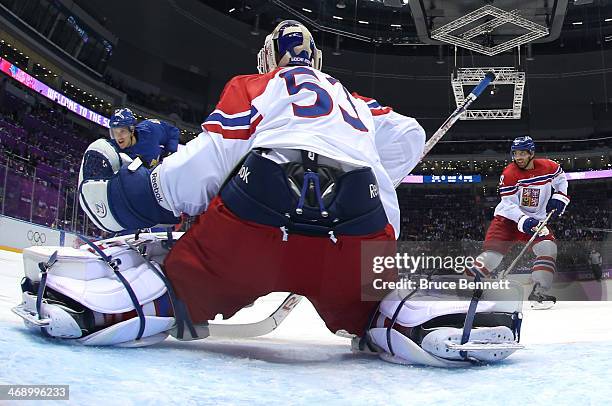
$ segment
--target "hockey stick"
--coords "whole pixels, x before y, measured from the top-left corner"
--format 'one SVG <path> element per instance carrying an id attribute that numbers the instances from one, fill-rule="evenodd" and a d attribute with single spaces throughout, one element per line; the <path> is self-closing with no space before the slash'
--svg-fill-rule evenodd
<path id="1" fill-rule="evenodd" d="M 495 80 L 495 76 L 493 72 L 487 72 L 484 77 L 465 99 L 462 105 L 456 108 L 434 134 L 425 144 L 422 160 L 436 144 L 448 131 L 460 117 L 481 94 L 490 83 Z"/>
<path id="2" fill-rule="evenodd" d="M 297 305 L 298 305 L 304 296 L 290 293 L 274 312 L 271 313 L 267 318 L 255 323 L 241 324 L 230 324 L 208 323 L 208 330 L 211 337 L 224 337 L 241 338 L 256 337 L 268 334 L 277 328 Z"/>
<path id="3" fill-rule="evenodd" d="M 481 94 L 490 83 L 495 80 L 495 76 L 493 72 L 487 72 L 484 77 L 465 99 L 462 105 L 456 108 L 432 136 L 425 144 L 421 160 L 422 160 L 455 123 L 460 117 Z M 396 188 L 403 182 L 403 177 L 394 185 Z"/>
<path id="4" fill-rule="evenodd" d="M 257 322 L 241 324 L 225 324 L 210 322 L 201 324 L 197 324 L 193 326 L 197 334 L 197 338 L 193 338 L 186 334 L 181 340 L 187 341 L 212 337 L 239 338 L 250 338 L 265 335 L 276 329 L 295 307 L 299 304 L 303 297 L 296 294 L 290 293 L 274 312 L 264 319 Z M 175 337 L 178 331 L 176 327 L 170 330 L 170 334 Z"/>
<path id="5" fill-rule="evenodd" d="M 518 255 L 513 261 L 508 268 L 499 274 L 499 279 L 503 279 L 511 272 L 527 250 L 540 233 L 544 228 L 551 217 L 556 210 L 552 210 L 546 217 L 544 220 L 540 222 L 534 233 L 527 243 Z"/>

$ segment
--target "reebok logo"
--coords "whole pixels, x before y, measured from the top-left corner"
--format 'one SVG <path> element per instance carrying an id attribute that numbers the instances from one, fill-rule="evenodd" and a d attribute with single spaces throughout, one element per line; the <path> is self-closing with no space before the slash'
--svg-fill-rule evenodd
<path id="1" fill-rule="evenodd" d="M 248 184 L 248 176 L 250 175 L 249 168 L 245 166 L 242 166 L 240 169 L 238 174 L 240 178 L 241 179 L 246 183 Z"/>
<path id="2" fill-rule="evenodd" d="M 369 186 L 370 198 L 372 199 L 378 196 L 378 189 L 377 185 L 374 184 L 370 184 Z"/>
<path id="3" fill-rule="evenodd" d="M 158 173 L 154 171 L 151 175 L 151 184 L 154 195 L 156 199 L 159 204 L 164 200 L 161 194 L 160 187 L 158 181 Z"/>

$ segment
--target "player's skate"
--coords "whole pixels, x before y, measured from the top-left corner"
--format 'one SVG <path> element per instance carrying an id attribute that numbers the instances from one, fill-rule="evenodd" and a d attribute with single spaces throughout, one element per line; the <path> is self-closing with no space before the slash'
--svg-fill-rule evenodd
<path id="1" fill-rule="evenodd" d="M 533 287 L 532 291 L 529 296 L 528 299 L 530 302 L 532 309 L 540 310 L 544 310 L 549 309 L 556 304 L 556 297 L 545 293 L 545 289 L 542 288 L 539 282 L 536 282 Z"/>

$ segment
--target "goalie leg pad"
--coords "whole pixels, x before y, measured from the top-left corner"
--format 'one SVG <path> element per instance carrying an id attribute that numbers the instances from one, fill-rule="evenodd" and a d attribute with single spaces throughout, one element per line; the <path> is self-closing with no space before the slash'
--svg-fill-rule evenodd
<path id="1" fill-rule="evenodd" d="M 133 318 L 113 325 L 82 338 L 78 340 L 81 344 L 99 346 L 114 345 L 126 347 L 140 347 L 152 345 L 162 341 L 169 335 L 168 331 L 173 327 L 175 321 L 173 317 L 145 316 L 146 322 L 143 336 L 140 340 L 135 340 L 139 331 L 140 323 L 138 318 Z"/>
<path id="2" fill-rule="evenodd" d="M 116 255 L 112 265 L 95 257 L 85 246 L 80 249 L 57 247 L 53 256 L 56 260 L 47 262 L 47 266 L 36 266 L 35 258 L 41 258 L 42 252 L 35 248 L 24 250 L 25 277 L 22 283 L 22 303 L 12 310 L 24 319 L 26 326 L 41 329 L 46 334 L 54 337 L 75 339 L 85 345 L 113 345 L 136 346 L 151 345 L 165 338 L 175 322 L 169 297 L 158 265 L 153 262 L 143 263 L 144 257 L 131 255 L 135 250 L 127 251 L 119 239 L 98 242 L 108 256 L 111 252 Z M 162 240 L 153 239 L 138 242 L 140 248 L 163 261 Z M 45 269 L 46 278 L 42 279 L 35 268 Z M 42 293 L 40 311 L 37 310 L 37 299 Z M 128 287 L 132 290 L 134 300 L 125 292 Z M 128 286 L 118 281 L 120 275 Z M 133 317 L 135 309 L 141 317 Z"/>
<path id="3" fill-rule="evenodd" d="M 520 312 L 522 305 L 522 286 L 509 281 L 509 289 L 497 290 L 485 290 L 478 301 L 470 300 L 471 290 L 446 291 L 433 289 L 413 292 L 399 291 L 392 292 L 382 301 L 367 336 L 371 343 L 383 352 L 382 358 L 391 362 L 445 367 L 463 365 L 469 365 L 474 362 L 492 362 L 501 361 L 522 347 L 518 342 L 520 331 Z M 453 277 L 437 277 L 442 281 Z"/>
<path id="4" fill-rule="evenodd" d="M 66 339 L 74 339 L 81 344 L 99 346 L 113 345 L 125 347 L 140 347 L 152 345 L 162 341 L 169 335 L 168 331 L 173 327 L 176 320 L 172 317 L 145 316 L 146 322 L 142 339 L 135 340 L 139 331 L 140 323 L 137 317 L 117 323 L 88 335 L 88 330 L 82 328 L 77 321 L 89 317 L 93 319 L 93 315 L 86 310 L 74 310 L 65 305 L 58 303 L 43 303 L 41 307 L 40 318 L 36 312 L 36 296 L 24 291 L 21 314 L 17 313 L 24 318 L 25 325 L 32 329 L 40 329 L 49 336 Z"/>

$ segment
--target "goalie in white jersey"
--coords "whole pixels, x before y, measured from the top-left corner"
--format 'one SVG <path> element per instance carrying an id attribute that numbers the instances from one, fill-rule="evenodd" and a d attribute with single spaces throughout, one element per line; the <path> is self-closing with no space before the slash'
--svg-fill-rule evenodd
<path id="1" fill-rule="evenodd" d="M 351 95 L 336 79 L 320 71 L 322 57 L 306 27 L 296 21 L 284 21 L 268 36 L 258 58 L 260 74 L 233 77 L 225 87 L 216 108 L 202 125 L 202 133 L 151 171 L 136 161 L 129 165 L 103 140 L 96 141 L 87 150 L 82 163 L 79 188 L 81 205 L 93 222 L 107 232 L 177 223 L 179 214 L 202 215 L 163 259 L 167 290 L 160 284 L 155 272 L 135 265 L 133 257 L 121 260 L 132 276 L 123 279 L 102 285 L 109 293 L 90 298 L 79 280 L 77 293 L 50 273 L 47 281 L 48 289 L 103 313 L 123 313 L 120 324 L 139 319 L 124 303 L 132 301 L 140 320 L 132 337 L 126 324 L 120 336 L 136 341 L 159 335 L 169 327 L 156 318 L 176 317 L 176 337 L 188 339 L 182 327 L 211 321 L 219 313 L 229 317 L 258 298 L 274 291 L 294 292 L 308 297 L 331 332 L 344 331 L 361 337 L 372 330 L 371 340 L 379 350 L 406 360 L 418 345 L 399 342 L 387 338 L 369 323 L 378 306 L 378 300 L 362 300 L 372 293 L 372 279 L 393 280 L 398 275 L 393 271 L 361 273 L 363 242 L 384 242 L 388 244 L 373 244 L 368 256 L 395 256 L 395 242 L 400 230 L 399 207 L 394 187 L 413 169 L 423 155 L 425 132 L 415 119 L 401 115 L 371 99 Z M 422 306 L 406 307 L 400 314 L 410 313 L 414 329 L 438 314 L 467 312 L 467 306 L 440 306 L 433 300 Z M 120 331 L 119 325 L 91 327 L 96 344 L 122 342 L 114 332 L 110 341 L 101 338 L 106 330 Z M 405 301 L 396 301 L 393 297 L 382 304 L 379 314 L 395 313 L 394 321 Z M 480 330 L 476 337 L 482 339 L 499 335 L 497 331 Z M 36 281 L 25 285 L 24 294 L 36 292 Z M 430 337 L 430 348 L 436 347 L 434 339 L 445 339 L 444 334 Z M 166 296 L 170 296 L 173 312 L 168 312 Z M 40 315 L 40 301 L 25 299 L 37 304 L 36 310 Z M 158 246 L 152 249 L 160 257 Z M 119 294 L 123 300 L 111 299 Z"/>
<path id="2" fill-rule="evenodd" d="M 99 140 L 88 148 L 82 164 L 80 194 L 82 207 L 97 226 L 110 232 L 176 223 L 180 214 L 201 215 L 184 237 L 180 238 L 165 259 L 165 272 L 178 296 L 186 305 L 192 323 L 203 323 L 219 314 L 229 317 L 258 298 L 274 291 L 294 292 L 309 298 L 332 333 L 341 329 L 361 336 L 378 302 L 361 300 L 362 288 L 372 283 L 361 279 L 361 243 L 365 241 L 395 241 L 400 231 L 399 207 L 394 187 L 418 163 L 423 152 L 426 133 L 416 120 L 399 114 L 373 100 L 351 95 L 338 80 L 320 71 L 321 55 L 307 29 L 295 20 L 280 23 L 267 39 L 258 59 L 260 74 L 237 76 L 228 82 L 215 109 L 202 125 L 202 133 L 150 172 L 135 162 L 128 167 Z M 392 279 L 397 274 L 389 272 L 377 277 Z M 386 250 L 377 255 L 394 254 Z"/>
<path id="3" fill-rule="evenodd" d="M 515 138 L 511 147 L 512 163 L 507 166 L 502 173 L 499 186 L 501 201 L 495 209 L 494 218 L 487 231 L 484 244 L 484 251 L 480 256 L 480 264 L 467 273 L 478 273 L 483 277 L 488 277 L 500 264 L 504 256 L 515 243 L 528 241 L 541 220 L 554 210 L 553 219 L 561 216 L 570 200 L 567 194 L 568 183 L 564 172 L 559 164 L 548 159 L 535 159 L 535 143 L 529 136 Z M 551 287 L 556 267 L 557 248 L 552 230 L 547 227 L 536 238 L 531 248 L 536 256 L 532 271 L 533 289 L 529 299 L 533 301 L 536 307 L 548 307 L 556 302 L 556 298 L 546 293 Z"/>

